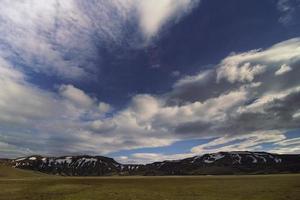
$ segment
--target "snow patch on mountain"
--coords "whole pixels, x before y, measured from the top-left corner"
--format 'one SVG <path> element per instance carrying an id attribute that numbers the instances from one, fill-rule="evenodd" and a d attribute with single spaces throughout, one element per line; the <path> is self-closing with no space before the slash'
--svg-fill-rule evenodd
<path id="1" fill-rule="evenodd" d="M 225 155 L 224 155 L 220 153 L 212 153 L 214 154 L 209 154 L 207 159 L 206 157 L 203 161 L 203 162 L 208 163 L 212 163 L 222 158 L 224 158 Z"/>
<path id="2" fill-rule="evenodd" d="M 38 158 L 34 157 L 30 157 L 29 160 L 36 160 Z"/>

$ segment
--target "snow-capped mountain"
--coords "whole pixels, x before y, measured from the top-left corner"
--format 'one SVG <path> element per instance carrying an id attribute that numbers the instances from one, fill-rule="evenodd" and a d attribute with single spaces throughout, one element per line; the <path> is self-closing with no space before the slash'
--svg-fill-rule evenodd
<path id="1" fill-rule="evenodd" d="M 31 156 L 10 160 L 13 167 L 38 171 L 53 174 L 76 176 L 91 176 L 114 175 L 189 175 L 212 174 L 243 174 L 272 173 L 300 172 L 300 155 L 292 155 L 274 154 L 263 152 L 251 152 L 244 151 L 240 152 L 222 152 L 202 155 L 180 160 L 167 161 L 157 162 L 145 165 L 127 164 L 122 164 L 117 162 L 111 158 L 100 156 L 73 156 L 53 157 Z"/>
<path id="2" fill-rule="evenodd" d="M 54 174 L 64 175 L 81 176 L 98 176 L 105 175 L 122 174 L 123 171 L 125 175 L 126 174 L 130 174 L 131 171 L 134 172 L 138 171 L 139 167 L 143 167 L 143 165 L 124 165 L 117 162 L 111 158 L 100 156 L 89 156 L 74 156 L 52 157 L 32 156 L 21 158 L 16 159 L 12 161 L 13 166 L 17 168 L 35 170 L 47 173 Z"/>

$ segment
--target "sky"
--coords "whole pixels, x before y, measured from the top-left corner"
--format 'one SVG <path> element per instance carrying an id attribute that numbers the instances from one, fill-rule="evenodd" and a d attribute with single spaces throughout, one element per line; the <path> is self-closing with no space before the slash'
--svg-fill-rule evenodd
<path id="1" fill-rule="evenodd" d="M 122 163 L 146 163 L 163 160 L 171 160 L 220 151 L 266 151 L 276 153 L 300 154 L 300 0 L 128 0 L 0 0 L 0 157 L 13 158 L 30 155 L 60 156 L 65 155 L 100 155 L 112 157 Z"/>

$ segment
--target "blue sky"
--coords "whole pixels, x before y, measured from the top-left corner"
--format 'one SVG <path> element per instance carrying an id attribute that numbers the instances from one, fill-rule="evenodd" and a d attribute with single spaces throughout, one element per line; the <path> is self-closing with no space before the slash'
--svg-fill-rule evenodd
<path id="1" fill-rule="evenodd" d="M 267 151 L 278 153 L 300 153 L 300 104 L 300 83 L 298 79 L 300 58 L 300 0 L 230 0 L 226 1 L 208 0 L 87 0 L 68 0 L 64 1 L 52 0 L 45 2 L 35 0 L 15 1 L 1 0 L 0 27 L 0 157 L 15 157 L 33 154 L 51 155 L 80 154 L 106 155 L 111 156 L 122 162 L 149 162 L 166 159 L 177 159 L 209 152 L 242 150 Z"/>

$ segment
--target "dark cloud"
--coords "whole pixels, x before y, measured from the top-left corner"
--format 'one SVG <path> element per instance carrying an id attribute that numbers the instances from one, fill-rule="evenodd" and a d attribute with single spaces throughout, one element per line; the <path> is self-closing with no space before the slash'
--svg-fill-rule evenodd
<path id="1" fill-rule="evenodd" d="M 187 136 L 197 135 L 210 136 L 212 135 L 212 129 L 214 128 L 214 124 L 207 122 L 198 121 L 194 122 L 190 122 L 182 124 L 176 127 L 175 128 L 174 132 L 177 134 L 181 134 Z"/>
<path id="2" fill-rule="evenodd" d="M 300 92 L 294 92 L 282 99 L 275 99 L 262 107 L 258 112 L 254 112 L 248 111 L 241 113 L 236 113 L 232 116 L 228 115 L 228 116 L 224 121 L 217 123 L 213 123 L 200 121 L 190 122 L 178 125 L 175 129 L 175 133 L 190 136 L 209 136 L 236 135 L 240 135 L 247 134 L 258 131 L 283 130 L 294 130 L 300 128 L 300 117 L 293 117 L 300 109 Z"/>
<path id="3" fill-rule="evenodd" d="M 222 61 L 213 69 L 201 72 L 194 76 L 187 76 L 181 79 L 175 84 L 173 90 L 166 95 L 167 105 L 178 105 L 187 106 L 200 102 L 204 105 L 214 105 L 222 110 L 222 102 L 225 106 L 227 102 L 222 96 L 234 91 L 243 90 L 246 94 L 246 99 L 235 105 L 220 112 L 223 116 L 220 120 L 206 119 L 211 113 L 210 109 L 203 113 L 203 117 L 199 116 L 185 121 L 171 126 L 176 134 L 188 137 L 199 137 L 230 135 L 238 135 L 247 134 L 258 131 L 280 130 L 285 131 L 300 128 L 299 123 L 300 118 L 295 118 L 295 113 L 300 111 L 300 95 L 299 90 L 300 82 L 299 78 L 300 70 L 300 65 L 299 54 L 295 52 L 299 47 L 299 37 L 273 46 L 269 49 L 252 51 L 240 54 L 233 54 L 229 56 Z M 256 66 L 260 66 L 263 70 L 256 74 L 254 70 Z M 290 69 L 282 73 L 276 73 L 283 67 Z M 221 71 L 224 77 L 218 80 Z M 197 113 L 197 110 L 191 110 L 191 112 Z M 219 103 L 214 102 L 217 97 Z"/>

